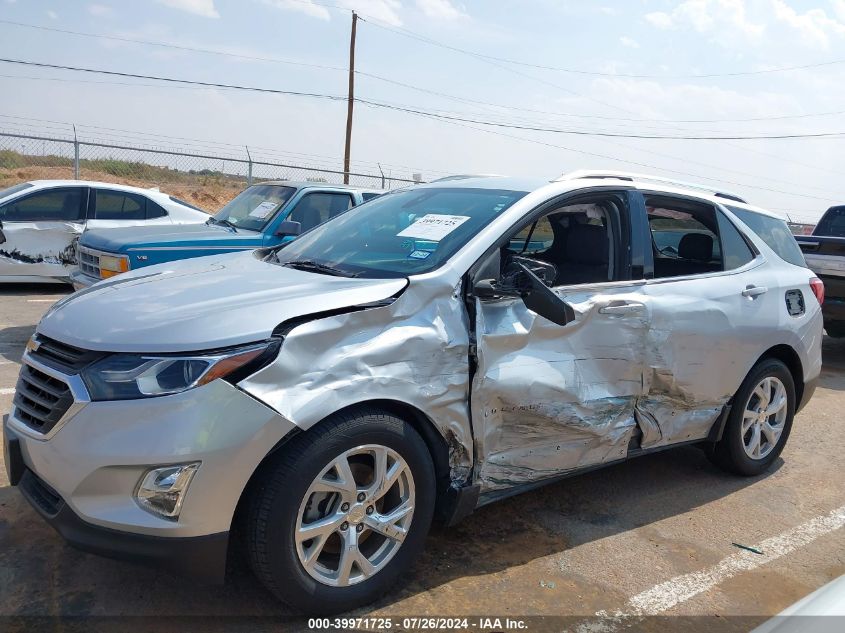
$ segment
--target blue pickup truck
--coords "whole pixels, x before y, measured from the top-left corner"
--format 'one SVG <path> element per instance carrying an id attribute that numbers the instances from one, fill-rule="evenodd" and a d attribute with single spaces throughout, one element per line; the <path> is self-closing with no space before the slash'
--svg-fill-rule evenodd
<path id="1" fill-rule="evenodd" d="M 176 260 L 279 245 L 347 210 L 383 193 L 379 190 L 309 182 L 274 181 L 257 184 L 247 188 L 205 223 L 196 225 L 118 228 L 85 231 L 80 238 L 77 249 L 78 269 L 70 274 L 75 288 L 79 289 L 129 270 Z"/>

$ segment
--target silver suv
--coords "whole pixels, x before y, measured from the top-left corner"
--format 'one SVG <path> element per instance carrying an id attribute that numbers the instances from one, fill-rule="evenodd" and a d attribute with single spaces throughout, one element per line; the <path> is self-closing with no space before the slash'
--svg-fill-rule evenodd
<path id="1" fill-rule="evenodd" d="M 155 562 L 210 580 L 223 580 L 229 541 L 241 538 L 255 574 L 274 594 L 304 611 L 327 614 L 366 604 L 390 588 L 420 552 L 433 517 L 451 525 L 481 505 L 581 471 L 682 444 L 698 443 L 718 465 L 739 475 L 759 475 L 779 458 L 796 412 L 810 397 L 821 368 L 822 288 L 804 263 L 783 221 L 728 194 L 622 173 L 580 172 L 549 183 L 494 177 L 442 182 L 387 194 L 331 220 L 284 247 L 170 263 L 134 271 L 72 295 L 47 312 L 28 346 L 4 436 L 10 480 L 66 539 L 88 551 Z"/>

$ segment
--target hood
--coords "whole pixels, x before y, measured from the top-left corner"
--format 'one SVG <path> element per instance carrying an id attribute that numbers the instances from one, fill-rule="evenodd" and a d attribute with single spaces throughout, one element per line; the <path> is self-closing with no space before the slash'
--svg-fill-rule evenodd
<path id="1" fill-rule="evenodd" d="M 152 353 L 198 351 L 248 343 L 268 339 L 277 325 L 292 318 L 384 300 L 402 291 L 407 286 L 407 279 L 359 279 L 338 277 L 298 270 L 262 261 L 250 252 L 180 261 L 143 268 L 78 292 L 55 304 L 38 325 L 37 331 L 46 336 L 83 349 L 102 351 Z"/>
<path id="2" fill-rule="evenodd" d="M 251 245 L 260 246 L 262 241 L 262 234 L 254 231 L 240 229 L 236 232 L 225 226 L 206 224 L 184 224 L 180 225 L 158 225 L 86 230 L 80 239 L 80 244 L 90 248 L 107 252 L 125 252 L 129 250 L 141 250 L 148 247 L 158 247 L 166 245 L 185 247 L 212 245 L 242 245 L 246 247 Z"/>

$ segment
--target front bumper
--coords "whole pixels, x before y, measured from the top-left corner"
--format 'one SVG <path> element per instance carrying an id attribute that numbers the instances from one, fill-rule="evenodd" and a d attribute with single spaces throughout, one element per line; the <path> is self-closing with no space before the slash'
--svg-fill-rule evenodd
<path id="1" fill-rule="evenodd" d="M 17 419 L 15 407 L 3 422 L 10 482 L 18 484 L 23 494 L 68 541 L 83 549 L 115 557 L 144 560 L 183 570 L 197 565 L 199 575 L 216 580 L 222 577 L 228 535 L 238 502 L 254 471 L 270 450 L 294 428 L 293 424 L 265 405 L 221 379 L 176 395 L 138 400 L 78 403 L 71 416 L 44 436 Z M 139 507 L 134 496 L 139 481 L 151 467 L 198 461 L 202 463 L 188 488 L 178 520 L 163 519 Z M 53 499 L 45 509 L 38 499 Z"/>
<path id="2" fill-rule="evenodd" d="M 101 527 L 83 521 L 57 493 L 23 465 L 19 439 L 6 426 L 4 417 L 4 445 L 7 469 L 10 481 L 18 487 L 24 497 L 41 516 L 74 547 L 91 553 L 160 567 L 205 583 L 222 585 L 225 575 L 229 535 L 228 531 L 204 536 L 179 538 L 161 537 L 130 533 Z"/>
<path id="3" fill-rule="evenodd" d="M 103 280 L 86 274 L 77 269 L 72 272 L 70 276 L 70 280 L 75 290 L 81 290 Z"/>

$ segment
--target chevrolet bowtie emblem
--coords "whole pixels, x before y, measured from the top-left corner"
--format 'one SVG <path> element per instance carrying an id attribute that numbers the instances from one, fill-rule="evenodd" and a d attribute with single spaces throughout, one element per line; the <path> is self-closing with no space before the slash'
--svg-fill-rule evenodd
<path id="1" fill-rule="evenodd" d="M 40 342 L 36 340 L 34 336 L 29 339 L 26 345 L 26 351 L 30 353 L 36 352 L 40 348 L 41 344 Z"/>

